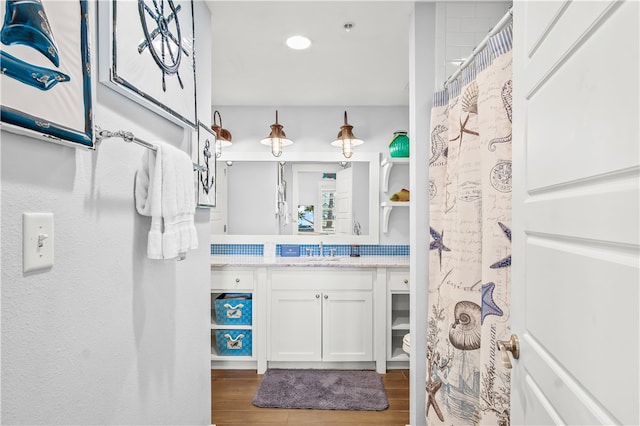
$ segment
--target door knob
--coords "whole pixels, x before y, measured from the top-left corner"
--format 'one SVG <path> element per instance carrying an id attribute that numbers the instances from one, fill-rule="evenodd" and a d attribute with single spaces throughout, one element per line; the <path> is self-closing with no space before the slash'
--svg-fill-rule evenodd
<path id="1" fill-rule="evenodd" d="M 507 352 L 511 353 L 514 359 L 519 359 L 519 342 L 517 336 L 513 333 L 508 341 L 500 340 L 496 342 L 497 347 L 500 351 L 504 367 L 507 369 L 512 369 L 512 364 L 510 360 L 509 355 Z"/>

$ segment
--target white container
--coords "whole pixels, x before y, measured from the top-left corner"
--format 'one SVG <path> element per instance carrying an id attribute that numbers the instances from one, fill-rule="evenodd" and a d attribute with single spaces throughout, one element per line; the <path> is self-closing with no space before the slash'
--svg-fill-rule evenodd
<path id="1" fill-rule="evenodd" d="M 270 260 L 275 260 L 276 254 L 276 247 L 275 242 L 265 242 L 263 245 L 263 255 L 265 259 Z"/>

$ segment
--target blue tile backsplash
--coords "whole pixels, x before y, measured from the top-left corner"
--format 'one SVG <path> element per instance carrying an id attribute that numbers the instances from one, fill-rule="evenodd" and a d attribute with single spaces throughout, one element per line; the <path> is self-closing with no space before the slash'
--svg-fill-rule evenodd
<path id="1" fill-rule="evenodd" d="M 211 254 L 224 255 L 263 255 L 263 244 L 211 244 Z"/>
<path id="2" fill-rule="evenodd" d="M 222 255 L 263 255 L 263 244 L 211 244 L 211 254 Z M 409 256 L 409 245 L 358 245 L 358 249 L 360 256 Z M 353 247 L 349 245 L 340 245 L 324 244 L 324 254 L 329 255 L 332 249 L 336 249 L 335 256 L 349 256 Z M 308 249 L 312 249 L 312 256 L 320 256 L 318 244 L 300 244 L 300 256 L 308 256 Z M 281 256 L 281 244 L 276 244 L 276 255 Z"/>

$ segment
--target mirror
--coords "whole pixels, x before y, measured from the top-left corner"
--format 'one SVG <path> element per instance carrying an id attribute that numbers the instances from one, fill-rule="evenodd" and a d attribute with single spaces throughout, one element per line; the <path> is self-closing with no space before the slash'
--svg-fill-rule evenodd
<path id="1" fill-rule="evenodd" d="M 219 160 L 218 168 L 226 170 L 226 196 L 222 195 L 219 199 L 226 199 L 226 205 L 216 209 L 226 208 L 226 233 L 212 233 L 212 243 L 238 243 L 261 244 L 265 242 L 311 244 L 322 242 L 329 244 L 379 244 L 379 153 L 358 153 L 347 163 L 340 153 L 327 152 L 317 153 L 286 152 L 276 159 L 269 153 L 224 153 Z"/>

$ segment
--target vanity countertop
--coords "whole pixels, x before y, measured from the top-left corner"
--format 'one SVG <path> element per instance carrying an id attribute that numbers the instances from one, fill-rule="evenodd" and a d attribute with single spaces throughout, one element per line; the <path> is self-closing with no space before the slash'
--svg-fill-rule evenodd
<path id="1" fill-rule="evenodd" d="M 211 267 L 237 266 L 268 267 L 325 267 L 348 268 L 369 268 L 382 267 L 386 268 L 403 267 L 409 267 L 409 256 L 370 256 L 350 257 L 346 256 L 328 257 L 282 257 L 268 258 L 258 255 L 211 255 Z"/>

